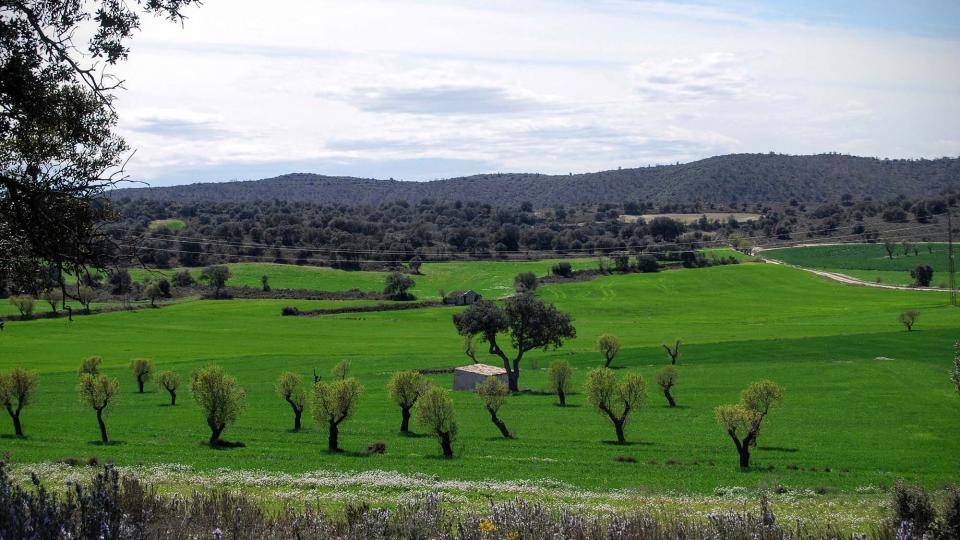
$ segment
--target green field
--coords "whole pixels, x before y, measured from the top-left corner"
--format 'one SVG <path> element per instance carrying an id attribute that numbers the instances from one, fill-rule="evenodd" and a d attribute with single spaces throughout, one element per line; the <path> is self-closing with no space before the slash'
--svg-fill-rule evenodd
<path id="1" fill-rule="evenodd" d="M 186 227 L 186 223 L 184 221 L 177 219 L 165 219 L 161 220 L 154 220 L 149 225 L 149 230 L 156 230 L 164 227 L 172 232 L 180 231 Z"/>
<path id="2" fill-rule="evenodd" d="M 473 289 L 489 298 L 497 298 L 513 293 L 512 278 L 520 272 L 533 272 L 538 276 L 549 276 L 551 267 L 560 260 L 544 260 L 540 261 L 511 261 L 424 263 L 421 268 L 421 275 L 411 275 L 416 284 L 411 291 L 421 299 L 436 299 L 440 290 L 447 291 Z M 232 273 L 228 285 L 260 288 L 262 275 L 267 275 L 272 288 L 303 289 L 326 291 L 345 291 L 356 288 L 362 291 L 379 292 L 383 290 L 388 272 L 366 271 L 353 272 L 336 270 L 328 267 L 300 266 L 266 263 L 236 263 L 227 265 Z M 574 270 L 596 268 L 598 262 L 594 259 L 568 259 Z M 131 276 L 136 280 L 142 280 L 149 275 L 147 270 L 131 270 Z M 161 275 L 169 276 L 183 268 L 160 271 Z M 189 269 L 195 278 L 199 278 L 202 268 Z"/>
<path id="3" fill-rule="evenodd" d="M 399 436 L 400 410 L 389 402 L 385 386 L 391 373 L 403 369 L 448 367 L 467 363 L 450 318 L 459 308 L 281 318 L 281 306 L 320 307 L 339 303 L 277 300 L 186 301 L 157 309 L 66 319 L 8 323 L 0 338 L 0 369 L 20 365 L 41 371 L 41 387 L 35 403 L 23 412 L 27 438 L 0 437 L 0 448 L 22 464 L 95 454 L 124 465 L 182 463 L 207 472 L 221 467 L 285 472 L 387 470 L 457 480 L 549 479 L 592 491 L 619 488 L 707 494 L 722 486 L 826 487 L 852 491 L 863 486 L 888 485 L 901 476 L 935 486 L 960 480 L 960 400 L 947 377 L 954 341 L 960 338 L 960 309 L 946 307 L 947 294 L 872 289 L 835 284 L 796 269 L 776 265 L 742 264 L 701 269 L 601 277 L 591 281 L 541 286 L 537 294 L 574 315 L 578 336 L 558 351 L 527 354 L 520 386 L 536 389 L 545 387 L 545 368 L 553 359 L 567 359 L 575 365 L 575 387 L 581 390 L 587 371 L 600 363 L 593 343 L 601 332 L 617 333 L 624 347 L 615 364 L 620 374 L 635 370 L 648 381 L 649 400 L 627 428 L 628 445 L 615 445 L 611 424 L 589 408 L 580 392 L 570 397 L 571 407 L 558 407 L 553 396 L 528 393 L 514 396 L 500 413 L 518 439 L 503 440 L 472 393 L 454 395 L 462 433 L 456 460 L 442 460 L 434 438 Z M 210 434 L 185 388 L 176 408 L 155 388 L 140 396 L 126 367 L 131 357 L 153 357 L 160 369 L 175 369 L 185 378 L 192 368 L 218 362 L 248 390 L 246 411 L 224 438 L 247 446 L 217 451 L 202 444 Z M 325 373 L 340 359 L 349 359 L 366 390 L 355 417 L 342 426 L 343 455 L 327 454 L 325 433 L 310 420 L 304 433 L 291 433 L 292 414 L 271 387 L 282 370 Z M 738 470 L 733 444 L 714 422 L 713 407 L 736 401 L 741 388 L 760 378 L 774 379 L 786 388 L 786 399 L 765 424 L 750 473 Z M 543 275 L 551 262 L 425 264 L 417 286 L 426 296 L 436 288 L 473 288 L 494 296 L 508 292 L 513 273 L 533 266 Z M 100 446 L 94 413 L 79 406 L 75 395 L 76 369 L 81 357 L 103 355 L 107 372 L 121 380 L 122 399 L 107 421 L 115 443 Z M 237 281 L 256 280 L 266 267 L 275 287 L 378 289 L 383 274 L 340 272 L 324 268 L 233 266 Z M 654 372 L 667 362 L 660 343 L 683 338 L 677 408 L 669 409 L 653 383 Z M 904 309 L 919 309 L 922 317 L 913 332 L 906 332 L 895 320 Z M 386 441 L 386 455 L 366 456 L 362 451 L 373 441 Z M 450 387 L 451 375 L 434 376 L 438 385 Z M 617 455 L 633 456 L 637 463 L 614 462 Z M 0 427 L 11 432 L 5 417 Z"/>
<path id="4" fill-rule="evenodd" d="M 907 285 L 913 282 L 909 272 L 918 265 L 929 265 L 934 269 L 933 286 L 947 281 L 946 272 L 948 266 L 947 245 L 937 243 L 917 243 L 918 254 L 914 255 L 912 248 L 908 256 L 904 254 L 902 246 L 898 244 L 893 259 L 889 258 L 886 250 L 883 244 L 844 244 L 775 249 L 764 251 L 762 256 L 799 266 L 838 272 L 866 281 L 875 282 L 879 278 L 881 283 Z"/>

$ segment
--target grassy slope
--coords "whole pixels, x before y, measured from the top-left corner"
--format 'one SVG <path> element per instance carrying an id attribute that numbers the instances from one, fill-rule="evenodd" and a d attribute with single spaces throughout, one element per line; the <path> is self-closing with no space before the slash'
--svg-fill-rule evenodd
<path id="1" fill-rule="evenodd" d="M 391 372 L 399 369 L 458 365 L 464 362 L 450 319 L 453 308 L 312 318 L 281 318 L 278 309 L 290 301 L 193 301 L 156 310 L 100 315 L 67 323 L 62 320 L 11 323 L 0 339 L 0 368 L 23 364 L 42 371 L 42 387 L 36 403 L 24 412 L 27 440 L 0 439 L 16 460 L 38 461 L 96 454 L 125 464 L 183 462 L 202 468 L 259 468 L 297 472 L 321 468 L 343 470 L 380 469 L 437 474 L 444 478 L 479 479 L 550 478 L 593 489 L 632 487 L 708 492 L 719 486 L 771 484 L 852 488 L 867 484 L 886 484 L 903 475 L 935 485 L 960 479 L 956 455 L 960 455 L 960 403 L 946 376 L 953 341 L 959 337 L 960 311 L 945 307 L 945 294 L 863 289 L 835 284 L 796 270 L 770 265 L 740 265 L 697 270 L 607 277 L 588 282 L 541 287 L 540 295 L 575 315 L 579 337 L 558 352 L 528 354 L 521 385 L 537 388 L 545 385 L 545 365 L 560 357 L 575 364 L 575 386 L 581 389 L 587 370 L 599 363 L 592 344 L 601 331 L 618 333 L 625 347 L 616 365 L 639 372 L 650 382 L 666 358 L 659 343 L 682 337 L 681 382 L 674 392 L 682 407 L 670 410 L 655 389 L 628 429 L 629 446 L 610 445 L 614 430 L 576 395 L 567 409 L 555 406 L 552 396 L 522 395 L 512 398 L 501 415 L 520 438 L 503 441 L 471 393 L 455 394 L 462 432 L 461 457 L 451 462 L 438 459 L 436 442 L 428 437 L 398 437 L 399 411 L 387 401 L 385 386 Z M 139 396 L 125 364 L 134 356 L 153 356 L 161 368 L 176 368 L 185 379 L 191 368 L 213 362 L 223 364 L 248 390 L 248 410 L 225 437 L 246 442 L 247 448 L 216 451 L 200 445 L 209 433 L 184 388 L 179 406 L 166 407 L 166 395 L 155 391 Z M 289 408 L 273 394 L 272 383 L 282 370 L 325 372 L 339 359 L 352 358 L 355 372 L 367 389 L 355 417 L 343 426 L 344 455 L 327 455 L 324 434 L 309 421 L 305 433 L 291 434 Z M 755 454 L 756 465 L 773 471 L 738 472 L 732 444 L 713 421 L 712 408 L 735 399 L 747 383 L 766 376 L 787 387 L 786 403 L 772 415 Z M 123 398 L 107 422 L 117 443 L 105 448 L 97 444 L 95 416 L 75 403 L 75 369 L 80 357 L 102 354 L 109 373 L 121 379 Z M 916 331 L 904 333 L 894 320 L 907 307 L 924 313 Z M 375 439 L 387 442 L 387 455 L 366 458 L 357 453 Z M 464 271 L 482 277 L 493 262 L 465 266 Z M 637 465 L 613 462 L 620 453 L 636 457 Z M 437 376 L 437 383 L 448 387 L 451 376 Z"/>
<path id="2" fill-rule="evenodd" d="M 913 281 L 909 274 L 912 269 L 921 264 L 930 265 L 934 270 L 933 286 L 947 279 L 948 258 L 946 244 L 929 244 L 933 252 L 928 251 L 928 244 L 917 244 L 920 254 L 903 255 L 902 246 L 898 245 L 893 259 L 889 258 L 883 244 L 848 244 L 844 245 L 815 246 L 777 249 L 765 251 L 764 256 L 800 266 L 835 271 L 869 281 L 875 281 L 878 276 L 883 283 L 908 285 Z"/>
<path id="3" fill-rule="evenodd" d="M 439 290 L 451 291 L 471 288 L 490 298 L 498 298 L 512 292 L 512 278 L 520 272 L 532 271 L 539 276 L 549 275 L 551 266 L 558 261 L 545 260 L 541 261 L 510 261 L 426 263 L 421 268 L 421 276 L 412 275 L 417 285 L 411 290 L 421 299 L 436 298 Z M 333 291 L 343 291 L 355 288 L 365 291 L 382 291 L 388 273 L 368 271 L 349 272 L 323 267 L 299 266 L 265 263 L 240 263 L 229 265 L 232 276 L 227 284 L 235 286 L 261 287 L 261 276 L 268 275 L 271 287 Z M 598 263 L 593 259 L 568 259 L 574 269 L 595 268 Z M 141 280 L 149 274 L 143 270 L 132 270 L 131 275 L 136 280 Z M 198 278 L 202 269 L 197 268 L 190 271 Z M 163 275 L 171 275 L 179 269 L 163 271 Z"/>

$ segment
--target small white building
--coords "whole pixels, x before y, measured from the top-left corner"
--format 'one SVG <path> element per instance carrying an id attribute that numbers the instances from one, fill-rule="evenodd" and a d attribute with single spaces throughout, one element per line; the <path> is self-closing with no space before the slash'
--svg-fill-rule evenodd
<path id="1" fill-rule="evenodd" d="M 473 364 L 459 367 L 454 370 L 454 375 L 453 390 L 472 390 L 489 376 L 494 376 L 501 380 L 504 384 L 508 384 L 508 378 L 506 370 L 500 367 L 484 364 Z"/>

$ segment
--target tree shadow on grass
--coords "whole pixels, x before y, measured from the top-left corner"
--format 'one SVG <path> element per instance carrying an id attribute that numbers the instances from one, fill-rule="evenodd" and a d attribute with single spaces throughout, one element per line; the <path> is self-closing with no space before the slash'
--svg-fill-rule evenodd
<path id="1" fill-rule="evenodd" d="M 515 434 L 512 438 L 506 438 L 502 436 L 496 436 L 486 437 L 484 440 L 488 442 L 508 442 L 515 441 L 518 439 Z"/>
<path id="2" fill-rule="evenodd" d="M 30 437 L 26 435 L 18 436 L 20 435 L 10 434 L 2 434 L 1 436 L 0 434 L 0 439 L 17 440 L 26 440 L 30 438 Z"/>
<path id="3" fill-rule="evenodd" d="M 757 449 L 760 450 L 778 452 L 794 453 L 800 450 L 796 448 L 785 447 L 765 446 L 758 446 Z"/>
<path id="4" fill-rule="evenodd" d="M 619 447 L 640 446 L 653 446 L 657 443 L 652 442 L 642 441 L 627 441 L 623 443 L 613 440 L 605 440 L 601 443 L 608 445 Z"/>
<path id="5" fill-rule="evenodd" d="M 247 446 L 242 442 L 236 441 L 232 441 L 220 440 L 217 444 L 212 444 L 208 441 L 201 441 L 199 444 L 215 450 L 227 450 L 235 448 L 244 448 Z"/>
<path id="6" fill-rule="evenodd" d="M 88 441 L 87 445 L 102 446 L 119 446 L 126 445 L 128 442 L 121 440 L 111 440 L 107 443 L 104 443 L 100 440 L 93 441 Z"/>
<path id="7" fill-rule="evenodd" d="M 431 438 L 435 437 L 435 435 L 424 433 L 406 432 L 398 432 L 398 436 L 406 438 L 412 438 L 416 439 L 421 438 Z"/>
<path id="8" fill-rule="evenodd" d="M 579 408 L 583 406 L 580 404 L 574 404 L 568 403 L 565 405 L 561 405 L 558 403 L 553 403 L 553 406 L 563 409 L 564 408 Z"/>

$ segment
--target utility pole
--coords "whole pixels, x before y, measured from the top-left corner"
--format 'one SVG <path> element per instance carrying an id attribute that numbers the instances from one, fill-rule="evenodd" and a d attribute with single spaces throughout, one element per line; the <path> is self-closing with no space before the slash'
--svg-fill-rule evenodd
<path id="1" fill-rule="evenodd" d="M 948 267 L 949 277 L 950 299 L 950 305 L 957 306 L 957 302 L 956 265 L 953 243 L 952 210 L 948 201 L 947 214 L 948 236 Z"/>

